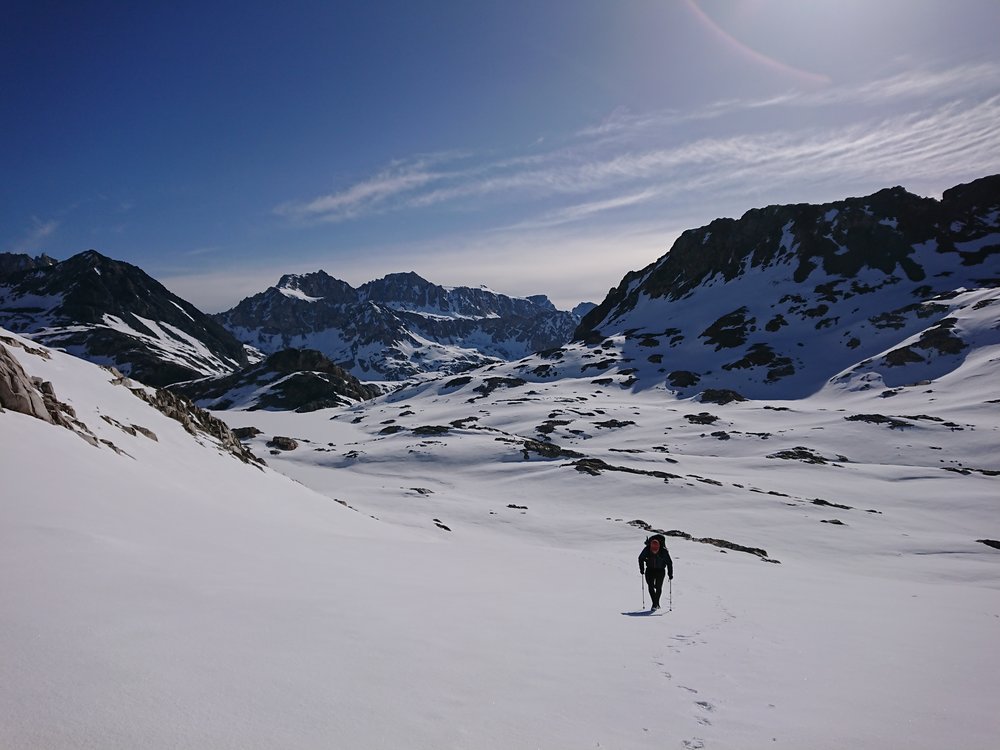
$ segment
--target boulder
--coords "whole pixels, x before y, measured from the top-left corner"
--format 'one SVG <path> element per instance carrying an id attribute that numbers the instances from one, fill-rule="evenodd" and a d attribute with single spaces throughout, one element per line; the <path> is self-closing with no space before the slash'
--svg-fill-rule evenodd
<path id="1" fill-rule="evenodd" d="M 36 383 L 24 370 L 20 363 L 3 344 L 0 344 L 0 409 L 7 409 L 34 417 L 49 423 L 55 423 L 46 406 L 45 400 Z"/>
<path id="2" fill-rule="evenodd" d="M 284 451 L 291 451 L 298 448 L 298 442 L 290 437 L 280 436 L 276 436 L 267 442 L 267 447 Z"/>

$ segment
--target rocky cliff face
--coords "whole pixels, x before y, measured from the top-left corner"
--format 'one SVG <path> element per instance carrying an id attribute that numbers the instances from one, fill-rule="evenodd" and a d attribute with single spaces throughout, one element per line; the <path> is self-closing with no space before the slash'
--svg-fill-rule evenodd
<path id="1" fill-rule="evenodd" d="M 87 251 L 62 262 L 23 261 L 24 256 L 7 256 L 3 267 L 10 269 L 0 276 L 0 326 L 102 365 L 111 365 L 142 382 L 158 386 L 193 378 L 228 373 L 249 363 L 244 347 L 218 323 L 172 293 L 135 266 L 113 260 L 93 251 Z"/>
<path id="2" fill-rule="evenodd" d="M 0 284 L 8 277 L 24 271 L 31 270 L 38 268 L 43 268 L 54 265 L 59 262 L 45 254 L 35 257 L 26 254 L 4 253 L 0 253 Z"/>
<path id="3" fill-rule="evenodd" d="M 1000 285 L 1000 175 L 947 190 L 940 201 L 913 195 L 898 187 L 830 204 L 775 206 L 749 211 L 740 219 L 719 219 L 704 227 L 685 232 L 667 254 L 643 270 L 628 274 L 605 301 L 585 316 L 574 336 L 579 342 L 597 344 L 612 339 L 647 384 L 659 380 L 685 394 L 712 388 L 729 388 L 764 397 L 797 397 L 818 389 L 831 377 L 878 367 L 887 384 L 937 377 L 950 360 L 968 349 L 970 335 L 950 312 L 959 296 Z M 993 304 L 985 298 L 972 303 Z"/>
<path id="4" fill-rule="evenodd" d="M 27 415 L 49 423 L 55 423 L 61 412 L 51 404 L 46 403 L 43 390 L 46 386 L 42 381 L 29 377 L 19 362 L 6 347 L 17 346 L 18 342 L 12 338 L 0 336 L 0 411 L 9 410 Z"/>
<path id="5" fill-rule="evenodd" d="M 242 301 L 237 307 L 215 317 L 241 340 L 267 353 L 289 348 L 316 349 L 362 380 L 401 380 L 426 372 L 458 372 L 480 365 L 511 359 L 567 342 L 580 319 L 574 314 L 557 310 L 544 294 L 528 298 L 513 298 L 484 288 L 444 287 L 431 283 L 414 273 L 393 274 L 355 288 L 320 271 L 312 274 L 282 277 L 278 285 Z"/>

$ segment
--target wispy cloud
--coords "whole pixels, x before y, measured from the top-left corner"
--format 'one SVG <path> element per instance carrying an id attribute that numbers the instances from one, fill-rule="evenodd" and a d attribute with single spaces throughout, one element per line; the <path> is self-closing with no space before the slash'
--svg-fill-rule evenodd
<path id="1" fill-rule="evenodd" d="M 654 189 L 649 189 L 619 197 L 581 203 L 558 209 L 529 220 L 503 227 L 503 231 L 519 229 L 531 229 L 556 226 L 592 217 L 598 214 L 644 203 L 658 196 L 661 191 Z"/>
<path id="2" fill-rule="evenodd" d="M 1000 63 L 983 63 L 958 66 L 944 70 L 912 69 L 866 82 L 833 84 L 819 89 L 802 90 L 794 89 L 767 98 L 721 100 L 691 111 L 663 110 L 635 114 L 623 107 L 617 108 L 599 123 L 581 129 L 576 135 L 583 139 L 629 139 L 682 124 L 721 118 L 745 112 L 778 109 L 782 107 L 816 108 L 851 105 L 882 105 L 916 102 L 923 106 L 967 95 L 989 96 L 997 92 L 1000 79 Z"/>
<path id="3" fill-rule="evenodd" d="M 424 186 L 436 178 L 419 165 L 395 165 L 371 177 L 338 192 L 320 196 L 306 202 L 289 202 L 279 206 L 274 210 L 281 215 L 298 219 L 317 219 L 325 221 L 339 221 L 378 211 L 391 198 Z"/>
<path id="4" fill-rule="evenodd" d="M 882 104 L 901 101 L 929 101 L 954 98 L 971 93 L 991 93 L 997 91 L 997 82 L 1000 78 L 1000 65 L 992 63 L 972 64 L 939 71 L 914 69 L 865 83 L 833 86 L 822 90 L 803 92 L 790 92 L 780 96 L 753 102 L 745 102 L 746 106 L 758 108 L 784 105 L 807 106 L 823 106 L 853 104 Z"/>
<path id="5" fill-rule="evenodd" d="M 397 160 L 374 175 L 341 190 L 305 201 L 288 201 L 273 209 L 276 214 L 300 221 L 338 222 L 384 211 L 392 207 L 393 202 L 406 195 L 451 176 L 449 172 L 439 171 L 438 165 L 464 158 L 468 154 L 460 151 L 418 155 L 406 160 Z"/>
<path id="6" fill-rule="evenodd" d="M 577 195 L 632 188 L 628 195 L 599 198 L 561 211 L 563 220 L 582 219 L 600 211 L 691 191 L 767 180 L 813 179 L 825 175 L 895 179 L 900 176 L 948 175 L 1000 166 L 1000 96 L 972 105 L 956 101 L 929 111 L 911 113 L 832 128 L 816 126 L 800 130 L 775 129 L 761 134 L 698 139 L 675 146 L 624 152 L 601 157 L 589 153 L 578 163 L 558 164 L 466 181 L 411 197 L 406 205 L 412 207 L 512 191 L 538 195 L 557 193 Z"/>
<path id="7" fill-rule="evenodd" d="M 276 213 L 299 222 L 340 222 L 388 212 L 435 208 L 480 210 L 487 216 L 498 207 L 514 209 L 524 217 L 508 225 L 515 228 L 544 227 L 588 221 L 624 208 L 641 204 L 664 205 L 667 201 L 751 190 L 759 194 L 761 185 L 869 180 L 876 186 L 907 179 L 963 177 L 1000 169 L 1000 101 L 995 82 L 1000 79 L 1000 66 L 984 64 L 939 71 L 914 71 L 855 86 L 831 86 L 819 91 L 797 92 L 765 100 L 720 102 L 695 113 L 664 112 L 635 115 L 620 109 L 598 125 L 573 134 L 558 145 L 533 144 L 531 153 L 476 158 L 469 154 L 420 157 L 395 162 L 371 176 L 332 193 L 278 206 Z M 776 115 L 754 121 L 751 127 L 736 114 L 774 109 Z M 689 125 L 696 119 L 718 119 L 710 136 L 696 136 L 706 129 Z M 803 107 L 804 116 L 781 118 L 781 107 Z"/>
<path id="8" fill-rule="evenodd" d="M 30 220 L 30 226 L 27 230 L 16 243 L 12 250 L 18 252 L 22 252 L 31 251 L 35 249 L 58 230 L 61 222 L 57 219 L 44 220 L 36 216 L 32 216 Z"/>

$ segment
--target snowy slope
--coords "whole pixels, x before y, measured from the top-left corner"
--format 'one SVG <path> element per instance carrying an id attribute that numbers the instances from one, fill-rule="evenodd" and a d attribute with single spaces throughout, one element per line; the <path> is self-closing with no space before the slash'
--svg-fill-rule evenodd
<path id="1" fill-rule="evenodd" d="M 512 569 L 503 561 L 506 584 L 490 580 L 495 608 L 517 609 L 517 592 L 543 581 L 549 589 L 544 604 L 520 615 L 534 621 L 567 608 L 574 614 L 560 647 L 534 659 L 515 682 L 543 714 L 563 718 L 554 696 L 536 697 L 539 670 L 556 664 L 566 682 L 581 681 L 599 691 L 618 716 L 653 694 L 635 721 L 650 733 L 639 736 L 611 720 L 589 736 L 564 734 L 595 717 L 578 707 L 557 734 L 479 735 L 475 746 L 558 747 L 606 746 L 763 747 L 939 747 L 959 740 L 964 747 L 991 748 L 1000 725 L 991 701 L 1000 685 L 1000 656 L 992 646 L 1000 621 L 1000 552 L 979 540 L 1000 539 L 1000 390 L 996 376 L 1000 343 L 987 337 L 965 361 L 932 384 L 884 397 L 885 389 L 838 382 L 809 399 L 713 404 L 678 398 L 665 389 L 624 389 L 617 382 L 595 387 L 590 372 L 530 383 L 516 363 L 421 385 L 336 414 L 225 413 L 230 423 L 264 430 L 254 447 L 278 469 L 389 523 L 444 534 L 453 543 L 521 544 L 517 559 L 528 559 L 531 549 L 554 549 L 573 561 L 572 568 Z M 677 567 L 673 611 L 663 619 L 641 619 L 634 560 L 646 527 L 666 530 Z M 996 331 L 995 307 L 974 304 L 964 319 L 970 327 Z M 291 435 L 300 442 L 295 451 L 267 451 L 264 442 L 273 434 Z M 601 643 L 575 653 L 574 632 L 598 633 Z M 645 652 L 636 664 L 631 655 L 637 645 Z"/>
<path id="2" fill-rule="evenodd" d="M 29 374 L 52 383 L 55 394 L 105 443 L 96 448 L 69 430 L 11 411 L 0 413 L 4 491 L 0 509 L 0 660 L 0 746 L 13 748 L 150 747 L 316 748 L 843 747 L 992 748 L 1000 726 L 993 703 L 1000 685 L 1000 552 L 978 540 L 998 540 L 1000 404 L 996 375 L 1000 346 L 985 342 L 959 366 L 929 385 L 882 398 L 883 389 L 835 383 L 808 400 L 709 404 L 654 390 L 592 384 L 591 370 L 550 382 L 519 383 L 517 364 L 428 383 L 354 407 L 308 413 L 225 411 L 227 421 L 264 430 L 250 445 L 272 468 L 264 470 L 239 462 L 206 436 L 197 439 L 121 386 L 110 372 L 57 352 L 44 356 L 7 345 Z M 666 530 L 676 567 L 671 612 L 645 616 L 635 560 L 646 532 L 640 525 Z M 987 328 L 994 306 L 973 304 L 962 326 Z M 279 434 L 299 442 L 291 452 L 266 445 Z"/>

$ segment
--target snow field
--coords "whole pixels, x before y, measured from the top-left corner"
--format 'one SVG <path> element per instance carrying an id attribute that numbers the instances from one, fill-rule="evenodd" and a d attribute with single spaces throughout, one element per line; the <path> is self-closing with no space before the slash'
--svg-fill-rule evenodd
<path id="1" fill-rule="evenodd" d="M 894 398 L 832 390 L 803 401 L 716 406 L 612 387 L 597 395 L 586 381 L 501 390 L 468 404 L 475 382 L 449 396 L 388 397 L 352 409 L 302 413 L 222 412 L 233 426 L 255 425 L 265 432 L 251 445 L 272 467 L 262 471 L 221 452 L 207 437 L 198 441 L 91 365 L 53 351 L 51 361 L 12 348 L 29 373 L 53 381 L 57 394 L 97 436 L 113 441 L 125 454 L 91 446 L 67 430 L 11 412 L 0 414 L 3 488 L 0 506 L 0 717 L 0 746 L 14 748 L 388 748 L 741 748 L 938 747 L 992 748 L 1000 727 L 993 704 L 1000 685 L 998 554 L 975 539 L 998 538 L 996 498 L 996 442 L 995 386 L 967 361 L 968 380 L 930 395 L 910 388 Z M 636 518 L 657 527 L 764 548 L 780 564 L 686 539 L 667 540 L 675 562 L 672 613 L 645 615 L 636 559 L 646 532 L 626 524 Z M 524 459 L 520 447 L 557 408 L 574 421 L 550 434 L 555 443 L 615 466 L 677 474 L 679 479 L 606 471 L 594 477 L 571 468 L 569 457 Z M 843 419 L 846 414 L 933 415 L 964 427 L 954 431 L 934 421 L 901 430 Z M 410 430 L 475 415 L 478 425 L 422 438 Z M 825 465 L 766 456 L 798 445 L 829 459 Z M 275 434 L 299 439 L 299 449 L 273 456 L 264 443 Z M 158 439 L 125 433 L 99 416 L 151 429 Z M 691 425 L 684 414 L 717 414 L 718 425 Z M 392 436 L 378 434 L 389 418 L 407 429 Z M 615 429 L 593 426 L 610 418 L 637 423 Z M 811 504 L 816 497 L 851 506 L 850 510 Z M 733 434 L 729 441 L 709 436 L 719 428 Z M 770 432 L 768 440 L 735 433 Z"/>

